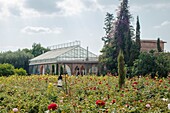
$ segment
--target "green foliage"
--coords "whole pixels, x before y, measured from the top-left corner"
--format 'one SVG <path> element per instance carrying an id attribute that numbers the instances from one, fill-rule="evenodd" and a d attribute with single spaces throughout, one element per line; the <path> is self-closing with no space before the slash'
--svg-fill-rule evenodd
<path id="1" fill-rule="evenodd" d="M 23 68 L 15 69 L 13 65 L 12 64 L 8 64 L 6 63 L 4 64 L 0 64 L 0 76 L 6 76 L 15 75 L 13 74 L 18 75 L 27 75 L 26 69 L 25 71 Z"/>
<path id="2" fill-rule="evenodd" d="M 155 60 L 156 58 L 153 54 L 149 53 L 142 53 L 139 55 L 139 59 L 135 60 L 134 65 L 133 73 L 136 75 L 143 75 L 152 74 L 156 74 L 156 70 L 155 66 L 156 64 Z"/>
<path id="3" fill-rule="evenodd" d="M 102 51 L 101 49 L 102 54 L 99 58 L 100 63 L 104 66 L 106 66 L 107 70 L 113 73 L 117 72 L 117 57 L 119 53 L 119 50 L 122 50 L 124 55 L 124 60 L 128 67 L 133 65 L 133 61 L 137 58 L 140 52 L 140 50 L 135 41 L 131 40 L 134 35 L 134 31 L 133 26 L 131 26 L 130 20 L 131 16 L 129 11 L 128 0 L 123 0 L 121 3 L 121 4 L 118 15 L 117 20 L 112 19 L 113 15 L 107 13 L 105 23 L 106 27 L 104 27 L 104 28 L 106 32 L 106 36 L 101 39 L 104 41 L 104 45 Z M 140 26 L 138 21 L 138 27 L 137 35 L 140 42 Z"/>
<path id="4" fill-rule="evenodd" d="M 104 44 L 109 44 L 112 38 L 111 33 L 113 27 L 113 23 L 114 19 L 113 14 L 111 14 L 107 12 L 105 20 L 105 28 L 104 26 L 105 31 L 105 35 L 106 36 L 102 37 L 102 39 L 104 42 Z"/>
<path id="5" fill-rule="evenodd" d="M 170 56 L 169 56 L 165 53 L 161 53 L 157 55 L 157 61 L 156 59 L 157 69 L 157 73 L 159 76 L 160 77 L 167 77 L 169 72 L 170 72 Z"/>
<path id="6" fill-rule="evenodd" d="M 14 69 L 15 74 L 18 75 L 27 75 L 26 69 L 25 71 L 23 68 L 18 68 L 20 69 Z"/>
<path id="7" fill-rule="evenodd" d="M 49 51 L 49 49 L 42 47 L 41 44 L 36 44 L 35 42 L 32 46 L 32 49 L 28 49 L 26 48 L 22 50 L 19 49 L 19 50 L 12 52 L 13 51 L 9 51 L 1 53 L 0 54 L 0 63 L 7 63 L 11 64 L 16 68 L 22 68 L 27 71 L 28 74 L 29 70 L 29 60 L 45 52 Z"/>
<path id="8" fill-rule="evenodd" d="M 31 51 L 34 56 L 35 57 L 40 55 L 50 50 L 50 49 L 42 47 L 41 44 L 36 44 L 35 42 L 32 46 L 32 50 Z"/>
<path id="9" fill-rule="evenodd" d="M 129 67 L 133 66 L 133 61 L 134 63 L 135 59 L 138 59 L 139 54 L 140 56 L 140 51 L 137 49 L 138 47 L 135 41 L 132 41 L 132 45 L 130 51 L 130 56 L 128 64 L 129 64 Z"/>
<path id="10" fill-rule="evenodd" d="M 108 44 L 104 46 L 101 52 L 103 53 L 99 58 L 99 60 L 102 65 L 102 66 L 106 66 L 106 68 L 108 72 L 109 71 L 113 73 L 115 73 L 117 69 L 117 58 L 116 60 L 117 56 L 116 50 L 114 46 L 115 45 Z M 107 71 L 105 69 L 104 71 Z M 104 72 L 105 73 L 107 72 Z"/>
<path id="11" fill-rule="evenodd" d="M 126 76 L 125 65 L 123 52 L 120 50 L 119 53 L 117 61 L 118 59 L 118 68 L 119 82 L 119 88 L 122 88 L 123 85 L 125 85 L 125 78 Z"/>
<path id="12" fill-rule="evenodd" d="M 29 59 L 33 58 L 33 55 L 32 54 L 28 52 L 27 54 L 24 49 L 24 51 L 23 51 L 19 50 L 14 52 L 8 51 L 9 52 L 0 53 L 0 63 L 7 63 L 11 64 L 16 68 L 22 68 L 26 70 L 28 73 L 29 69 Z"/>
<path id="13" fill-rule="evenodd" d="M 132 71 L 134 75 L 141 75 L 145 76 L 145 75 L 149 74 L 153 77 L 158 74 L 159 77 L 166 77 L 168 76 L 168 72 L 170 72 L 170 57 L 164 53 L 158 54 L 160 53 L 142 53 L 139 55 L 139 59 L 135 60 L 133 69 Z"/>
<path id="14" fill-rule="evenodd" d="M 128 63 L 128 67 L 130 65 L 130 61 L 131 59 L 130 58 L 132 45 L 132 41 L 130 31 L 129 32 L 128 31 L 124 37 L 125 39 L 124 53 L 124 58 L 127 65 Z M 133 62 L 132 60 L 131 62 Z"/>
<path id="15" fill-rule="evenodd" d="M 7 76 L 14 75 L 14 66 L 10 64 L 0 64 L 0 76 Z"/>
<path id="16" fill-rule="evenodd" d="M 130 51 L 130 57 L 129 62 L 129 66 L 133 66 L 133 60 L 134 62 L 136 58 L 137 59 L 139 57 L 140 53 L 141 46 L 140 37 L 140 28 L 139 17 L 137 16 L 136 28 L 136 32 L 135 41 L 132 41 L 132 45 Z"/>
<path id="17" fill-rule="evenodd" d="M 116 43 L 114 40 L 113 36 L 113 32 L 114 20 L 113 14 L 108 13 L 106 14 L 105 23 L 105 28 L 104 26 L 105 31 L 105 35 L 106 36 L 102 37 L 103 42 L 104 40 L 104 45 L 101 51 L 102 55 L 100 55 L 99 60 L 100 64 L 101 62 L 102 68 L 103 69 L 102 72 L 104 75 L 107 73 L 106 70 L 110 72 L 115 73 L 117 69 L 117 61 L 116 57 L 117 59 Z M 105 66 L 106 68 L 106 69 L 104 68 Z"/>
<path id="18" fill-rule="evenodd" d="M 119 11 L 118 15 L 119 14 L 115 23 L 114 38 L 115 42 L 117 43 L 117 47 L 116 50 L 118 54 L 120 49 L 121 50 L 123 51 L 125 63 L 129 66 L 131 52 L 130 54 L 131 49 L 130 51 L 132 44 L 133 28 L 131 25 L 131 22 L 130 21 L 131 15 L 129 11 L 128 0 L 122 0 Z"/>

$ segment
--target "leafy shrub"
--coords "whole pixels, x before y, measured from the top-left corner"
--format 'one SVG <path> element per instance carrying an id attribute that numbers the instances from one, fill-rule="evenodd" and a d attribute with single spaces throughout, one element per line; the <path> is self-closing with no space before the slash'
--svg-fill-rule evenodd
<path id="1" fill-rule="evenodd" d="M 20 69 L 15 69 L 14 71 L 16 75 L 27 75 L 26 69 L 25 71 L 23 68 L 18 68 Z"/>
<path id="2" fill-rule="evenodd" d="M 7 76 L 14 75 L 15 74 L 14 70 L 14 66 L 10 64 L 4 63 L 6 64 L 0 64 L 0 76 Z"/>
<path id="3" fill-rule="evenodd" d="M 169 56 L 163 53 L 142 53 L 139 55 L 139 59 L 135 60 L 134 62 L 134 66 L 132 70 L 133 75 L 144 75 L 144 76 L 148 74 L 150 74 L 153 78 L 156 74 L 157 75 L 160 77 L 166 77 L 168 76 L 168 72 L 170 72 L 170 59 L 169 61 L 170 57 Z"/>

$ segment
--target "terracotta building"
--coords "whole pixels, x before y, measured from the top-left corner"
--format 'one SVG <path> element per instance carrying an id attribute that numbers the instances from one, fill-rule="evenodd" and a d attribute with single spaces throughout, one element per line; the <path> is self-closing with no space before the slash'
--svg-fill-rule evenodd
<path id="1" fill-rule="evenodd" d="M 157 40 L 141 40 L 141 52 L 150 52 L 148 51 L 153 50 L 157 51 Z M 162 50 L 164 51 L 164 43 L 167 43 L 164 41 L 160 40 L 160 45 Z"/>

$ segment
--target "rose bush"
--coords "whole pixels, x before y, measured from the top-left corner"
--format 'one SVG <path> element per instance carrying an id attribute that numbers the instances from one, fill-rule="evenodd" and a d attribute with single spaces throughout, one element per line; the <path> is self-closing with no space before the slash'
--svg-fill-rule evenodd
<path id="1" fill-rule="evenodd" d="M 166 113 L 169 112 L 170 94 L 170 79 L 166 78 L 160 78 L 151 79 L 150 77 L 146 77 L 127 79 L 124 87 L 119 90 L 118 83 L 118 77 L 112 76 L 99 77 L 97 76 L 86 76 L 80 77 L 71 76 L 63 77 L 63 87 L 57 87 L 57 81 L 58 76 L 41 76 L 35 75 L 33 76 L 20 76 L 0 77 L 0 113 L 13 112 L 15 111 L 14 108 L 17 108 L 17 112 L 26 113 L 24 112 L 33 113 L 39 113 L 37 112 L 43 113 L 49 109 L 49 112 L 54 112 L 61 113 L 59 112 L 71 113 L 90 112 L 88 113 L 94 112 L 107 113 L 115 112 L 119 113 L 126 112 L 162 112 Z M 67 87 L 65 84 L 65 78 L 67 82 Z M 65 92 L 67 88 L 67 93 Z"/>

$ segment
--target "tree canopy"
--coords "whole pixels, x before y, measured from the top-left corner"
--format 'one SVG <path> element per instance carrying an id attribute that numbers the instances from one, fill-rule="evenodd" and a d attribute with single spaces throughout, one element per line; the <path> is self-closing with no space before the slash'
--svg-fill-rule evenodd
<path id="1" fill-rule="evenodd" d="M 49 49 L 47 48 L 42 47 L 41 44 L 37 44 L 35 42 L 32 46 L 32 49 L 24 48 L 26 49 L 20 50 L 20 49 L 16 51 L 13 52 L 11 51 L 4 52 L 0 53 L 0 64 L 6 63 L 11 64 L 16 68 L 19 68 L 17 69 L 21 68 L 25 69 L 27 72 L 28 74 L 29 72 L 29 60 L 45 52 L 49 51 Z"/>
<path id="2" fill-rule="evenodd" d="M 137 48 L 136 41 L 133 40 L 134 32 L 133 26 L 132 26 L 130 21 L 131 17 L 131 15 L 129 11 L 128 0 L 123 0 L 118 11 L 118 14 L 116 19 L 113 19 L 113 15 L 108 13 L 106 14 L 105 23 L 105 27 L 104 27 L 106 34 L 105 32 L 105 36 L 101 39 L 104 41 L 104 45 L 102 51 L 101 49 L 102 54 L 100 57 L 100 63 L 101 61 L 102 65 L 105 65 L 107 69 L 108 70 L 114 73 L 115 72 L 117 72 L 117 58 L 120 50 L 122 50 L 122 51 L 124 55 L 125 64 L 128 66 L 132 66 L 133 65 L 133 61 L 137 58 L 132 56 L 137 53 L 139 50 L 137 50 Z M 137 30 L 140 30 L 140 28 L 138 25 L 139 29 Z M 138 35 L 139 37 L 139 32 Z M 138 56 L 137 54 L 136 56 Z"/>

